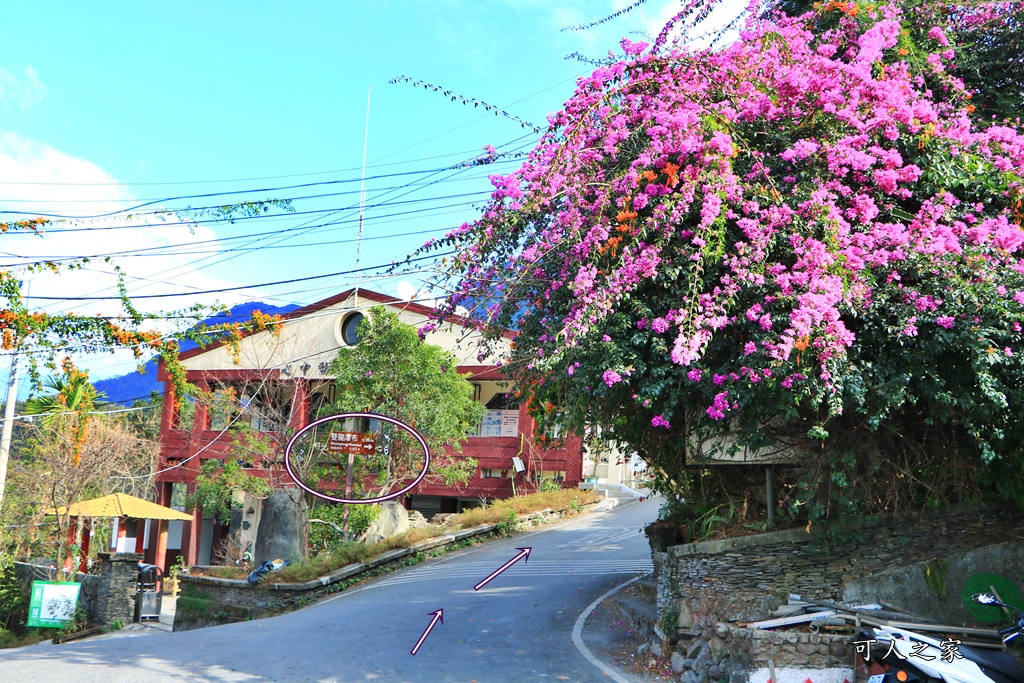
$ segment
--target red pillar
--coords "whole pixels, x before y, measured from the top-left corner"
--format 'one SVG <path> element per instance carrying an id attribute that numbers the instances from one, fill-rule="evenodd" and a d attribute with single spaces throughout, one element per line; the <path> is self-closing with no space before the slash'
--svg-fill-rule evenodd
<path id="1" fill-rule="evenodd" d="M 110 549 L 116 552 L 121 541 L 127 537 L 127 527 L 130 519 L 126 517 L 121 517 L 118 521 L 118 527 L 117 534 L 113 542 L 113 547 Z"/>
<path id="2" fill-rule="evenodd" d="M 168 520 L 154 520 L 158 529 L 154 564 L 159 567 L 164 574 L 167 571 L 166 560 L 168 529 Z"/>
<path id="3" fill-rule="evenodd" d="M 193 517 L 191 521 L 183 522 L 183 533 L 181 554 L 185 557 L 185 565 L 192 566 L 198 564 L 198 556 L 202 526 L 202 513 L 201 509 L 197 508 L 193 511 Z M 190 489 L 194 487 L 190 484 Z"/>
<path id="4" fill-rule="evenodd" d="M 70 572 L 73 567 L 73 563 L 72 546 L 76 545 L 77 535 L 77 527 L 79 520 L 76 516 L 68 519 L 67 555 L 64 564 L 65 571 Z"/>
<path id="5" fill-rule="evenodd" d="M 309 393 L 308 380 L 304 378 L 295 378 L 292 382 L 293 389 L 292 396 L 292 405 L 289 418 L 289 428 L 296 429 L 306 425 L 310 421 L 309 408 Z"/>
<path id="6" fill-rule="evenodd" d="M 207 429 L 208 417 L 207 406 L 201 401 L 196 403 L 194 419 L 191 432 L 189 447 L 189 461 L 183 465 L 186 475 L 187 494 L 193 494 L 195 487 L 194 482 L 199 472 L 200 464 L 199 450 L 207 445 L 202 433 Z M 202 527 L 202 515 L 199 509 L 193 511 L 193 520 L 183 522 L 181 555 L 185 557 L 185 563 L 190 566 L 198 563 L 199 537 Z M 209 386 L 207 382 L 199 381 L 196 386 L 203 392 L 209 391 Z"/>
<path id="7" fill-rule="evenodd" d="M 176 396 L 173 383 L 169 380 L 164 382 L 164 392 L 162 404 L 160 429 L 163 434 L 175 428 L 176 417 L 177 413 L 174 406 Z"/>
<path id="8" fill-rule="evenodd" d="M 82 534 L 81 555 L 80 557 L 79 572 L 86 573 L 88 569 L 88 556 L 90 544 L 90 539 L 92 528 L 92 519 L 86 519 L 83 523 Z"/>
<path id="9" fill-rule="evenodd" d="M 136 521 L 137 526 L 136 535 L 136 541 L 135 552 L 140 554 L 145 552 L 145 529 L 146 521 L 142 519 Z"/>

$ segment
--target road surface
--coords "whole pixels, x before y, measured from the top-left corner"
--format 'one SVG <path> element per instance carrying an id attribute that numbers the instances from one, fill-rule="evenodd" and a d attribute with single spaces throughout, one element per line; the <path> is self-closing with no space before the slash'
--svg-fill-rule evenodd
<path id="1" fill-rule="evenodd" d="M 0 652 L 0 682 L 71 681 L 78 683 L 161 683 L 174 681 L 372 683 L 489 683 L 551 681 L 583 682 L 617 680 L 604 674 L 573 642 L 573 628 L 579 616 L 596 598 L 652 567 L 648 544 L 640 529 L 657 515 L 657 501 L 645 501 L 606 512 L 558 522 L 539 530 L 452 553 L 384 576 L 302 610 L 279 617 L 178 633 L 128 631 L 53 647 L 48 643 Z M 519 560 L 479 590 L 473 587 L 518 554 L 517 547 L 532 547 L 527 561 Z M 410 653 L 441 608 L 444 623 L 436 623 L 414 656 Z"/>

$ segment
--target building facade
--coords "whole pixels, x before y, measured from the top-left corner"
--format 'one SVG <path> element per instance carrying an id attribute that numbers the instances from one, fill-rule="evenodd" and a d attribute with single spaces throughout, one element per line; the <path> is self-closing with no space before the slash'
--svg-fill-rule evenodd
<path id="1" fill-rule="evenodd" d="M 235 344 L 219 343 L 181 354 L 187 380 L 213 399 L 202 402 L 181 401 L 176 408 L 173 385 L 161 365 L 159 378 L 164 384 L 155 501 L 163 506 L 181 506 L 184 496 L 193 491 L 202 463 L 210 459 L 236 461 L 250 473 L 266 478 L 275 488 L 295 486 L 280 463 L 288 436 L 311 421 L 321 407 L 332 404 L 335 387 L 329 368 L 341 349 L 358 343 L 355 330 L 365 310 L 382 304 L 406 323 L 419 327 L 432 320 L 434 309 L 365 290 L 350 290 L 290 313 L 275 329 L 246 335 Z M 513 388 L 497 366 L 480 363 L 475 338 L 453 319 L 427 335 L 425 341 L 451 352 L 460 360 L 456 369 L 473 384 L 475 400 L 488 408 L 482 421 L 462 444 L 461 456 L 479 461 L 471 480 L 461 488 L 423 481 L 401 498 L 407 508 L 420 510 L 428 517 L 437 512 L 455 512 L 488 499 L 504 498 L 535 490 L 544 477 L 567 487 L 575 487 L 582 478 L 583 440 L 570 435 L 553 442 L 550 448 L 537 448 L 533 420 L 513 397 Z M 209 564 L 229 528 L 195 510 L 192 521 L 182 523 L 180 534 L 173 525 L 168 533 L 150 535 L 146 544 L 147 561 L 166 568 L 181 554 L 186 565 Z M 258 501 L 247 501 L 231 527 L 239 529 L 243 546 L 254 539 L 260 513 Z M 239 434 L 258 432 L 261 437 L 258 448 L 246 442 Z M 517 472 L 512 458 L 519 458 L 526 471 Z M 232 429 L 240 424 L 248 425 L 248 430 Z"/>

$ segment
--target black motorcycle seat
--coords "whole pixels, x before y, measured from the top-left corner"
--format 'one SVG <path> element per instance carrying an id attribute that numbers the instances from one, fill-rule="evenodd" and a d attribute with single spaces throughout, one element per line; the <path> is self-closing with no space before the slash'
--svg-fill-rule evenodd
<path id="1" fill-rule="evenodd" d="M 989 669 L 1003 674 L 1015 680 L 1024 682 L 1024 670 L 1013 656 L 1004 651 L 989 650 L 964 646 L 959 646 L 958 651 L 966 658 L 975 662 L 984 669 Z"/>

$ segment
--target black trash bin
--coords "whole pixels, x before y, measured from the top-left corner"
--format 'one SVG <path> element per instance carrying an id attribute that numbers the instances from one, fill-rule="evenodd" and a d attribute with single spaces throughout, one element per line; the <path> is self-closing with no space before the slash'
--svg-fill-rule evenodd
<path id="1" fill-rule="evenodd" d="M 162 602 L 162 572 L 159 566 L 140 563 L 137 584 L 134 621 L 139 622 L 146 620 L 159 620 Z"/>

